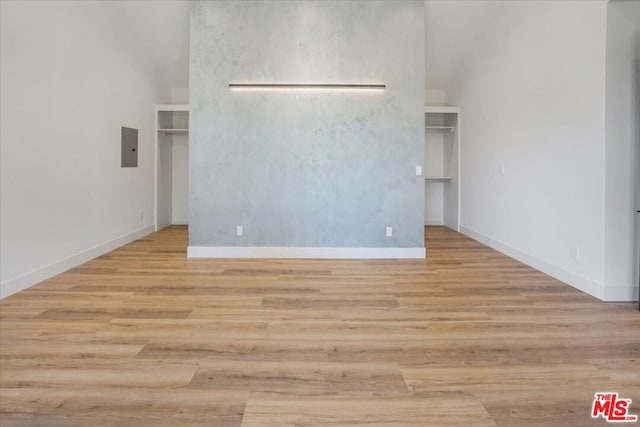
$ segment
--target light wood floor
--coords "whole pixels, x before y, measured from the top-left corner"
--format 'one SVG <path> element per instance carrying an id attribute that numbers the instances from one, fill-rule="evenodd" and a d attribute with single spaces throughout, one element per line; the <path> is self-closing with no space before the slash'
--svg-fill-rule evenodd
<path id="1" fill-rule="evenodd" d="M 0 302 L 0 426 L 162 426 L 167 425 L 288 426 L 365 424 L 369 426 L 604 426 L 607 422 L 589 418 L 593 396 L 596 391 L 614 391 L 632 400 L 631 413 L 640 414 L 640 317 L 635 304 L 605 304 L 446 228 L 428 228 L 428 260 L 353 261 L 311 260 L 185 260 L 186 228 L 172 227 L 126 246 Z"/>

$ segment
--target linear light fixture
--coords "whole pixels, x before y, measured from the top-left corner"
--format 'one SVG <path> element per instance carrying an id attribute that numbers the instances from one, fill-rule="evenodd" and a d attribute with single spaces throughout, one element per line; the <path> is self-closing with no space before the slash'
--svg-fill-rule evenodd
<path id="1" fill-rule="evenodd" d="M 327 91 L 376 91 L 380 92 L 385 90 L 386 86 L 385 84 L 350 84 L 320 83 L 229 83 L 230 90 L 253 91 L 257 90 L 261 91 L 266 90 L 284 90 Z"/>

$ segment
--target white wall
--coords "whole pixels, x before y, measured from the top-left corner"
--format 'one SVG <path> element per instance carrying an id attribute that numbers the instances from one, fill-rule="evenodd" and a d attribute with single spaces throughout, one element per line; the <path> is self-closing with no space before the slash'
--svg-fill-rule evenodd
<path id="1" fill-rule="evenodd" d="M 3 2 L 1 6 L 1 135 L 1 233 L 1 295 L 6 296 L 152 230 L 153 212 L 153 105 L 161 100 L 149 63 L 144 60 L 144 52 L 136 48 L 135 41 L 112 2 Z M 120 168 L 120 126 L 139 129 L 139 168 Z"/>
<path id="2" fill-rule="evenodd" d="M 188 135 L 176 134 L 172 136 L 172 215 L 171 224 L 187 224 L 188 220 Z"/>
<path id="3" fill-rule="evenodd" d="M 180 134 L 174 134 L 172 137 L 172 213 L 171 224 L 187 224 L 188 220 L 188 135 Z M 171 99 L 173 104 L 189 104 L 189 87 L 175 87 L 171 89 Z M 174 126 L 179 127 L 186 126 L 184 121 L 174 120 Z"/>
<path id="4" fill-rule="evenodd" d="M 171 102 L 174 104 L 189 104 L 189 87 L 171 87 Z"/>
<path id="5" fill-rule="evenodd" d="M 441 89 L 427 89 L 425 97 L 425 102 L 427 106 L 441 106 L 446 105 L 446 92 Z"/>
<path id="6" fill-rule="evenodd" d="M 158 186 L 157 191 L 157 201 L 156 230 L 160 230 L 171 224 L 172 220 L 173 196 L 172 186 L 173 182 L 173 152 L 172 135 L 159 132 L 157 167 Z"/>
<path id="7" fill-rule="evenodd" d="M 606 2 L 563 2 L 521 1 L 492 3 L 492 21 L 500 25 L 486 26 L 470 47 L 456 86 L 447 92 L 447 101 L 462 108 L 462 185 L 461 228 L 463 232 L 597 297 L 604 298 L 604 214 L 605 61 Z M 439 7 L 465 8 L 478 6 L 476 2 L 440 2 Z M 571 247 L 578 249 L 578 260 L 571 257 Z"/>
<path id="8" fill-rule="evenodd" d="M 637 137 L 640 124 L 640 112 L 637 108 L 637 80 L 635 64 L 640 46 L 640 2 L 608 2 L 607 7 L 606 100 L 606 220 L 605 299 L 622 300 L 637 299 L 637 257 L 634 253 L 634 230 L 636 203 L 635 196 L 638 190 L 636 182 L 638 147 Z"/>
<path id="9" fill-rule="evenodd" d="M 423 175 L 433 177 L 444 176 L 444 147 L 445 141 L 443 132 L 425 132 L 425 155 Z M 425 182 L 425 225 L 444 225 L 444 183 L 440 182 Z"/>

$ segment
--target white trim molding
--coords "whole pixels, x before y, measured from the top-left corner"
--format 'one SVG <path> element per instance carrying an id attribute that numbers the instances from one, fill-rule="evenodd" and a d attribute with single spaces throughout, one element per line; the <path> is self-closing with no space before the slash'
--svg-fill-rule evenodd
<path id="1" fill-rule="evenodd" d="M 353 248 L 347 247 L 337 248 L 315 247 L 225 247 L 203 246 L 189 246 L 187 250 L 187 258 L 295 258 L 318 259 L 425 259 L 425 247 L 401 248 Z"/>
<path id="2" fill-rule="evenodd" d="M 121 237 L 80 252 L 61 260 L 11 279 L 0 284 L 0 300 L 21 291 L 68 270 L 115 249 L 149 234 L 154 231 L 154 225 L 150 225 Z"/>
<path id="3" fill-rule="evenodd" d="M 179 111 L 189 111 L 189 105 L 187 104 L 158 104 L 160 105 L 156 105 L 156 111 L 166 111 L 170 112 Z"/>
<path id="4" fill-rule="evenodd" d="M 563 269 L 557 266 L 514 248 L 502 242 L 495 240 L 461 225 L 460 232 L 475 240 L 492 248 L 531 267 L 565 283 L 579 290 L 595 297 L 603 301 L 610 301 L 605 294 L 603 286 L 599 283 Z"/>
<path id="5" fill-rule="evenodd" d="M 457 114 L 460 113 L 460 108 L 455 106 L 425 106 L 425 113 L 453 113 Z"/>
<path id="6" fill-rule="evenodd" d="M 604 296 L 603 300 L 607 302 L 637 302 L 639 297 L 639 290 L 637 286 L 604 286 Z"/>

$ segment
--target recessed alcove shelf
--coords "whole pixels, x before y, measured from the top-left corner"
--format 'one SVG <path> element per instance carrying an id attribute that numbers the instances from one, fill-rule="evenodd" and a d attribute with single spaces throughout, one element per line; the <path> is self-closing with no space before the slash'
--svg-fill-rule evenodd
<path id="1" fill-rule="evenodd" d="M 162 132 L 166 134 L 189 133 L 189 129 L 158 129 L 158 132 Z"/>
<path id="2" fill-rule="evenodd" d="M 428 131 L 437 132 L 442 131 L 449 132 L 453 132 L 456 128 L 452 126 L 438 126 L 428 125 L 430 126 L 425 126 L 425 130 Z"/>
<path id="3" fill-rule="evenodd" d="M 448 182 L 452 181 L 452 177 L 425 177 L 425 181 L 434 182 Z"/>

